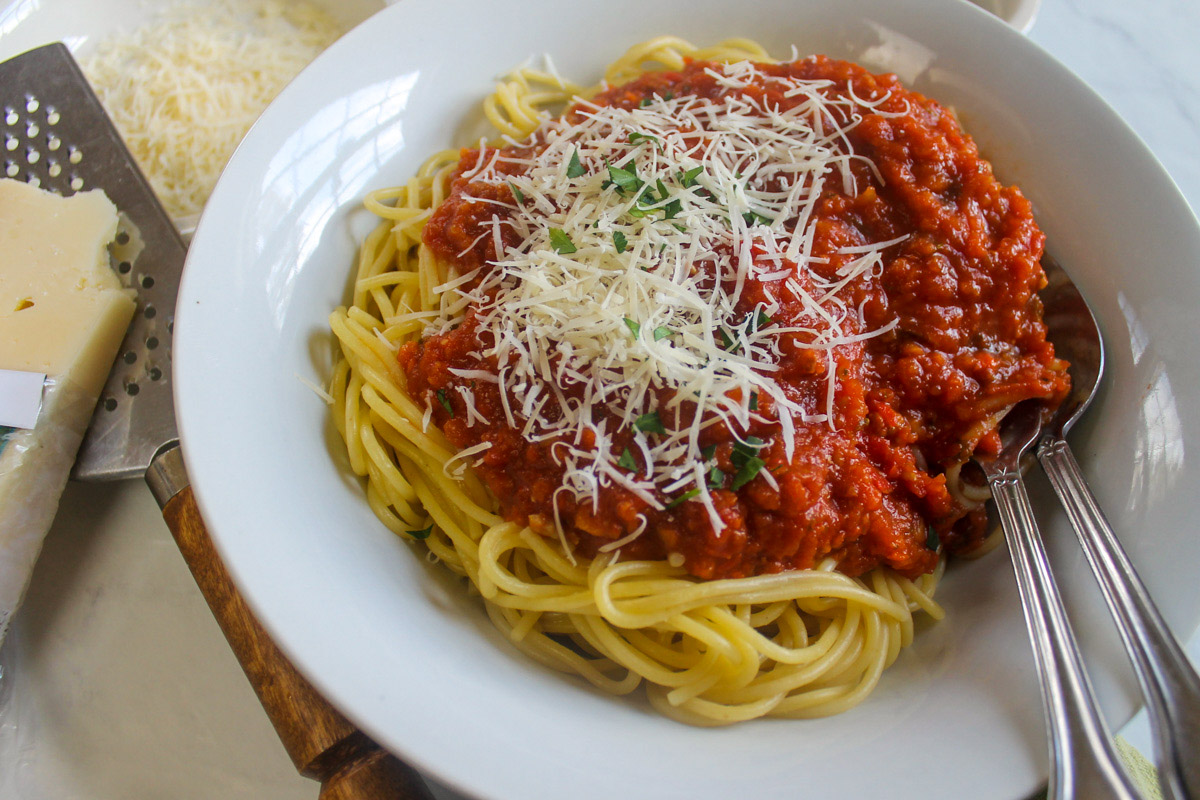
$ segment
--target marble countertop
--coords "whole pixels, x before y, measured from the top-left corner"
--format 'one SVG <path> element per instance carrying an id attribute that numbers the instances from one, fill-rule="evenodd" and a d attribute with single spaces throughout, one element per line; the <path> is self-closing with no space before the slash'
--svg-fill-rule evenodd
<path id="1" fill-rule="evenodd" d="M 120 798 L 316 798 L 317 785 L 296 775 L 184 565 L 145 485 L 140 480 L 108 485 L 70 484 L 37 566 L 30 591 L 0 656 L 0 796 L 33 800 L 116 800 Z M 1044 0 L 1029 36 L 1094 87 L 1138 133 L 1167 168 L 1195 210 L 1200 208 L 1200 89 L 1200 5 L 1193 0 Z M 1143 713 L 1121 732 L 1145 753 L 1150 746 Z M 1189 650 L 1200 661 L 1200 638 L 1193 635 Z M 435 786 L 441 798 L 456 796 Z"/>

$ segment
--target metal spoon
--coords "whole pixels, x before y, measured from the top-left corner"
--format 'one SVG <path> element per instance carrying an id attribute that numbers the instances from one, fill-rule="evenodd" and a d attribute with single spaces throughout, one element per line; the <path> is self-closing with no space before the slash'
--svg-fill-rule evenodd
<path id="1" fill-rule="evenodd" d="M 995 458 L 976 457 L 989 482 L 1007 540 L 1041 684 L 1050 750 L 1051 769 L 1046 800 L 1135 800 L 1140 797 L 1121 768 L 1108 730 L 1101 716 L 1044 549 L 1021 476 L 1020 459 L 1039 435 L 1046 416 L 1043 403 L 1032 400 L 1020 403 L 1008 413 L 1001 428 L 1002 450 Z"/>
<path id="2" fill-rule="evenodd" d="M 1167 800 L 1200 800 L 1200 678 L 1166 625 L 1093 496 L 1065 440 L 1065 434 L 1088 407 L 1099 384 L 1104 365 L 1102 341 L 1093 315 L 1069 277 L 1054 260 L 1046 256 L 1042 261 L 1050 284 L 1042 294 L 1049 335 L 1058 355 L 1071 363 L 1072 392 L 1043 432 L 1036 454 L 1067 512 L 1115 620 L 1142 687 L 1155 740 L 1159 777 Z"/>

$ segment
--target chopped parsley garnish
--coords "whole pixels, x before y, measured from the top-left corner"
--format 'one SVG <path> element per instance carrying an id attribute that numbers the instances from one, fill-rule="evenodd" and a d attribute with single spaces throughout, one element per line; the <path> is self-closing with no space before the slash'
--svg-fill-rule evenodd
<path id="1" fill-rule="evenodd" d="M 734 443 L 731 461 L 737 470 L 730 488 L 736 491 L 754 479 L 765 465 L 765 461 L 758 457 L 757 453 L 765 444 L 760 438 L 752 436 L 748 436 L 745 441 L 738 441 Z"/>
<path id="2" fill-rule="evenodd" d="M 681 171 L 678 175 L 680 185 L 684 188 L 689 188 L 695 184 L 698 177 L 704 170 L 704 166 L 698 166 L 685 172 Z"/>
<path id="3" fill-rule="evenodd" d="M 652 99 L 648 97 L 643 97 L 639 102 L 639 107 L 644 108 L 650 105 Z"/>
<path id="4" fill-rule="evenodd" d="M 612 184 L 615 184 L 621 193 L 634 192 L 638 190 L 644 183 L 636 174 L 635 169 L 626 169 L 615 167 L 610 164 L 608 170 Z"/>
<path id="5" fill-rule="evenodd" d="M 576 178 L 586 174 L 586 170 L 581 163 L 579 158 L 578 147 L 573 152 L 568 165 L 566 173 L 569 178 Z"/>
<path id="6" fill-rule="evenodd" d="M 653 333 L 653 340 L 658 341 L 673 335 L 671 330 L 665 326 L 658 326 Z"/>
<path id="7" fill-rule="evenodd" d="M 639 132 L 634 132 L 629 135 L 628 140 L 630 144 L 636 145 L 644 141 L 649 141 L 658 144 L 658 138 L 652 135 Z"/>
<path id="8" fill-rule="evenodd" d="M 701 449 L 700 453 L 703 460 L 706 461 L 710 460 L 714 458 L 717 445 L 715 444 L 711 444 Z"/>
<path id="9" fill-rule="evenodd" d="M 635 339 L 640 335 L 640 325 L 641 324 L 627 317 L 623 320 L 632 333 Z"/>
<path id="10" fill-rule="evenodd" d="M 628 244 L 625 234 L 620 231 L 614 231 L 612 235 L 613 242 L 617 253 L 620 254 L 624 252 L 627 248 Z"/>
<path id="11" fill-rule="evenodd" d="M 431 534 L 433 527 L 433 522 L 428 527 L 418 530 L 411 530 L 405 531 L 411 536 L 419 540 L 427 539 Z"/>
<path id="12" fill-rule="evenodd" d="M 936 530 L 932 525 L 927 525 L 927 535 L 925 543 L 926 548 L 936 552 L 940 546 L 940 540 Z"/>
<path id="13" fill-rule="evenodd" d="M 748 226 L 751 226 L 755 224 L 760 224 L 769 226 L 775 221 L 756 211 L 748 211 L 741 216 Z"/>
<path id="14" fill-rule="evenodd" d="M 753 391 L 750 395 L 748 407 L 749 407 L 749 410 L 757 411 L 759 403 L 758 400 L 758 393 Z"/>
<path id="15" fill-rule="evenodd" d="M 660 209 L 664 214 L 663 219 L 673 219 L 682 211 L 682 202 L 677 198 L 672 200 Z"/>
<path id="16" fill-rule="evenodd" d="M 665 507 L 670 509 L 678 506 L 684 502 L 693 498 L 699 495 L 701 491 L 697 488 L 694 488 L 677 496 L 667 503 Z"/>
<path id="17" fill-rule="evenodd" d="M 617 463 L 619 467 L 636 472 L 638 468 L 637 462 L 629 448 L 625 448 Z"/>
<path id="18" fill-rule="evenodd" d="M 758 330 L 772 323 L 772 319 L 760 306 L 757 317 L 755 320 L 755 329 Z"/>
<path id="19" fill-rule="evenodd" d="M 734 477 L 731 489 L 736 491 L 751 481 L 761 470 L 765 466 L 765 462 L 760 458 L 754 456 L 746 459 L 739 468 Z"/>
<path id="20" fill-rule="evenodd" d="M 722 341 L 723 349 L 729 352 L 734 352 L 739 346 L 737 339 L 733 338 L 727 330 L 723 327 L 717 329 Z"/>
<path id="21" fill-rule="evenodd" d="M 660 433 L 665 434 L 666 430 L 659 416 L 657 411 L 638 416 L 633 422 L 636 428 L 644 432 L 651 433 Z"/>
<path id="22" fill-rule="evenodd" d="M 720 488 L 723 484 L 725 479 L 725 473 L 717 466 L 713 466 L 707 477 L 707 484 L 710 489 Z"/>
<path id="23" fill-rule="evenodd" d="M 525 201 L 524 195 L 511 181 L 507 181 L 508 185 L 517 203 L 523 205 Z"/>
<path id="24" fill-rule="evenodd" d="M 577 252 L 577 248 L 567 234 L 562 229 L 552 228 L 549 231 L 550 244 L 555 251 L 561 254 L 569 254 Z"/>
<path id="25" fill-rule="evenodd" d="M 436 397 L 440 404 L 447 412 L 452 419 L 455 415 L 454 410 L 450 402 L 444 389 L 439 389 L 436 393 Z"/>

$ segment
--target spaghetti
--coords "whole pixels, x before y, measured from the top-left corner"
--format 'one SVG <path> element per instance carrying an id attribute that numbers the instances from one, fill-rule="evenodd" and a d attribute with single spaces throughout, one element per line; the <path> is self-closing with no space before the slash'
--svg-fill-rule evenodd
<path id="1" fill-rule="evenodd" d="M 592 91 L 568 84 L 550 70 L 518 69 L 483 106 L 500 140 L 434 155 L 406 185 L 372 194 L 365 205 L 384 220 L 363 244 L 351 304 L 330 316 L 343 353 L 332 380 L 335 418 L 372 509 L 394 532 L 425 540 L 431 555 L 471 581 L 495 624 L 537 661 L 621 695 L 644 685 L 655 708 L 693 724 L 722 724 L 766 715 L 808 717 L 838 713 L 861 701 L 913 637 L 916 614 L 943 615 L 932 598 L 947 552 L 978 548 L 985 525 L 981 497 L 960 475 L 972 454 L 998 448 L 997 425 L 1011 405 L 1031 397 L 1057 403 L 1068 389 L 1065 368 L 1045 339 L 1038 300 L 1042 238 L 1019 191 L 1000 186 L 949 112 L 886 77 L 819 56 L 779 65 L 752 42 L 732 41 L 704 51 L 670 37 L 633 47 Z"/>

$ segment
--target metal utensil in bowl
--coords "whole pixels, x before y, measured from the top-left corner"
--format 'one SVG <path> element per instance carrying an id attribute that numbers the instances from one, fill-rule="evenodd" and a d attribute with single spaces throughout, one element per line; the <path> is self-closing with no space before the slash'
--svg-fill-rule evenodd
<path id="1" fill-rule="evenodd" d="M 1042 401 L 1027 400 L 1012 408 L 1001 426 L 1002 451 L 993 458 L 976 457 L 992 490 L 1012 558 L 1023 609 L 1032 644 L 1043 697 L 1050 750 L 1051 769 L 1046 798 L 1052 800 L 1083 798 L 1090 800 L 1132 800 L 1140 796 L 1122 770 L 1108 730 L 1098 707 L 1049 564 L 1023 483 L 1020 464 L 1022 456 L 1039 435 L 1047 415 Z"/>
<path id="2" fill-rule="evenodd" d="M 1046 427 L 1038 443 L 1036 454 L 1070 519 L 1116 623 L 1143 690 L 1155 742 L 1156 760 L 1165 797 L 1171 800 L 1200 799 L 1200 678 L 1159 612 L 1091 492 L 1065 438 L 1068 431 L 1091 404 L 1104 370 L 1104 352 L 1099 328 L 1086 302 L 1059 263 L 1046 256 L 1042 261 L 1049 283 L 1042 293 L 1049 336 L 1059 356 L 1069 361 L 1073 390 Z"/>

